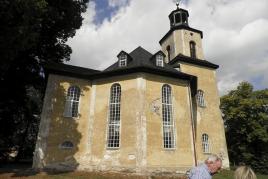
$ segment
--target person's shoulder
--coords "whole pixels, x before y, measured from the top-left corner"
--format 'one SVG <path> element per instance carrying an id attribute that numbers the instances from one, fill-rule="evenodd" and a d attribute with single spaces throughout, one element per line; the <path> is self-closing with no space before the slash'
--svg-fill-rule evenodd
<path id="1" fill-rule="evenodd" d="M 196 172 L 201 171 L 205 169 L 205 166 L 202 164 L 201 164 L 197 166 L 192 168 L 191 170 L 192 172 Z"/>

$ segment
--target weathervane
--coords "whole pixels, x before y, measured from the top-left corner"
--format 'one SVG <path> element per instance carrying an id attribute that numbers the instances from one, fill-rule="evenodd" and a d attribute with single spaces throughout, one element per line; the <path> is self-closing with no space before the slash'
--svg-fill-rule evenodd
<path id="1" fill-rule="evenodd" d="M 176 0 L 176 5 L 178 10 L 179 9 L 179 5 L 181 0 Z"/>

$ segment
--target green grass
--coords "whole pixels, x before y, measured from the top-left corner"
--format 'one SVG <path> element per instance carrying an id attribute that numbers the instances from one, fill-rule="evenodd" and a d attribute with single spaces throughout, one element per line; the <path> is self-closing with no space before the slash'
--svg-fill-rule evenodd
<path id="1" fill-rule="evenodd" d="M 213 176 L 213 179 L 234 179 L 234 171 L 230 170 L 224 170 L 219 173 Z M 263 175 L 257 174 L 257 179 L 268 179 L 268 175 Z"/>

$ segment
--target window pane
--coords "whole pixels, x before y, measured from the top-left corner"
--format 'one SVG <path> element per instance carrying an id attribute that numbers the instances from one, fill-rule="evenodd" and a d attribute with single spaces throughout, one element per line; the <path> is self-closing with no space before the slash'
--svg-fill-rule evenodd
<path id="1" fill-rule="evenodd" d="M 67 117 L 76 117 L 78 116 L 78 112 L 80 96 L 80 88 L 76 86 L 71 86 L 68 90 L 67 96 L 66 99 L 65 107 L 64 112 L 64 116 Z"/>
<path id="2" fill-rule="evenodd" d="M 121 86 L 118 84 L 114 84 L 113 86 L 112 84 L 110 95 L 109 114 L 108 132 L 107 139 L 107 146 L 110 148 L 117 148 L 119 147 L 120 137 L 120 109 L 121 91 Z"/>
<path id="3" fill-rule="evenodd" d="M 173 110 L 172 105 L 171 87 L 168 85 L 163 85 L 162 90 L 162 109 L 163 127 L 163 138 L 164 148 L 174 148 L 175 146 L 175 141 L 174 126 L 172 110 Z"/>
<path id="4" fill-rule="evenodd" d="M 181 23 L 181 15 L 182 14 L 179 13 L 175 14 L 175 23 Z"/>
<path id="5" fill-rule="evenodd" d="M 203 153 L 210 153 L 209 137 L 207 134 L 203 134 L 202 137 L 202 145 Z"/>
<path id="6" fill-rule="evenodd" d="M 205 93 L 201 90 L 198 90 L 197 93 L 197 102 L 199 106 L 204 107 L 205 107 L 204 94 Z"/>

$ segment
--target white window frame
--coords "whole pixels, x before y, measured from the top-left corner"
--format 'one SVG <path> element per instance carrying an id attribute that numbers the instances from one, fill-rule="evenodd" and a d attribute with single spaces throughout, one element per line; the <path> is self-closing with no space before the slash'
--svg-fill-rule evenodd
<path id="1" fill-rule="evenodd" d="M 173 114 L 172 95 L 172 89 L 170 85 L 164 84 L 162 88 L 162 116 L 163 134 L 163 147 L 166 149 L 175 149 L 176 145 L 175 141 L 176 141 L 175 129 L 174 124 Z"/>
<path id="2" fill-rule="evenodd" d="M 202 149 L 203 153 L 208 154 L 210 154 L 211 153 L 210 148 L 210 142 L 208 134 L 204 133 L 203 135 L 202 133 Z"/>
<path id="3" fill-rule="evenodd" d="M 204 97 L 205 95 L 203 90 L 197 90 L 197 98 L 196 96 L 198 106 L 202 107 L 206 107 L 205 101 Z"/>
<path id="4" fill-rule="evenodd" d="M 159 54 L 157 54 L 156 57 L 156 66 L 158 66 L 163 67 L 164 65 L 164 59 L 163 55 Z"/>
<path id="5" fill-rule="evenodd" d="M 127 66 L 127 55 L 125 54 L 121 54 L 119 57 L 119 67 Z"/>
<path id="6" fill-rule="evenodd" d="M 79 106 L 80 102 L 81 90 L 78 86 L 70 86 L 68 89 L 66 97 L 65 107 L 64 112 L 64 117 L 67 117 L 78 118 L 79 114 Z"/>
<path id="7" fill-rule="evenodd" d="M 121 99 L 121 88 L 120 84 L 116 83 L 111 86 L 110 93 L 109 108 L 109 112 L 107 132 L 107 148 L 110 149 L 118 149 L 120 146 L 120 139 L 121 129 L 120 125 L 121 121 L 120 117 Z"/>

